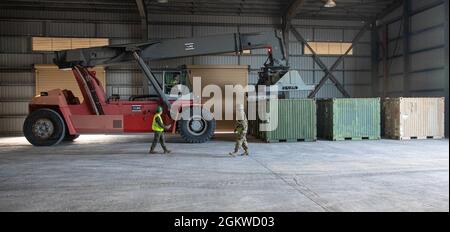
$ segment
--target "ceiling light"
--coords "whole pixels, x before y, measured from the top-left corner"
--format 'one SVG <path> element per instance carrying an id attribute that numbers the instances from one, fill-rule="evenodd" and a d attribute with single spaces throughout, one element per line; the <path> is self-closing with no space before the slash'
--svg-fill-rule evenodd
<path id="1" fill-rule="evenodd" d="M 168 3 L 168 0 L 157 0 L 159 4 L 160 3 Z"/>
<path id="2" fill-rule="evenodd" d="M 327 0 L 327 1 L 324 6 L 324 7 L 329 8 L 336 7 L 336 2 L 333 0 Z"/>

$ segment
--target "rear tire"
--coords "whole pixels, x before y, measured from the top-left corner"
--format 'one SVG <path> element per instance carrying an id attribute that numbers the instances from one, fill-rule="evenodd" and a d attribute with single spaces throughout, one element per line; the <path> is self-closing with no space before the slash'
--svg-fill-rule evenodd
<path id="1" fill-rule="evenodd" d="M 23 132 L 26 138 L 32 145 L 37 146 L 49 146 L 56 145 L 64 139 L 65 135 L 65 123 L 61 116 L 56 111 L 49 109 L 39 109 L 39 110 L 32 112 L 25 120 L 23 127 Z"/>
<path id="2" fill-rule="evenodd" d="M 64 137 L 64 141 L 68 142 L 72 142 L 76 140 L 80 135 L 79 134 L 73 135 L 68 134 Z"/>
<path id="3" fill-rule="evenodd" d="M 190 116 L 188 120 L 184 120 L 182 119 L 177 123 L 178 127 L 178 131 L 185 141 L 189 143 L 204 143 L 208 141 L 213 137 L 215 131 L 216 125 L 216 120 L 212 117 L 212 113 L 202 107 L 202 113 L 201 117 L 199 116 L 193 117 L 193 108 L 191 108 Z"/>

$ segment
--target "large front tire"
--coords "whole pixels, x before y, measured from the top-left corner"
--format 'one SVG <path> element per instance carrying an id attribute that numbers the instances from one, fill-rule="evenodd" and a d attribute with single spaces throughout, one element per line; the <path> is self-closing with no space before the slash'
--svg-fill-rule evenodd
<path id="1" fill-rule="evenodd" d="M 216 122 L 212 115 L 212 113 L 202 107 L 201 111 L 202 115 L 200 116 L 194 116 L 193 114 L 194 110 L 191 108 L 189 117 L 183 117 L 178 123 L 178 131 L 185 141 L 189 143 L 204 143 L 210 140 L 214 135 L 216 127 Z"/>
<path id="2" fill-rule="evenodd" d="M 39 110 L 32 112 L 26 119 L 23 126 L 23 132 L 26 138 L 32 145 L 37 146 L 50 146 L 59 144 L 63 140 L 65 136 L 65 125 L 64 121 L 60 115 L 56 111 L 49 109 L 39 109 Z"/>

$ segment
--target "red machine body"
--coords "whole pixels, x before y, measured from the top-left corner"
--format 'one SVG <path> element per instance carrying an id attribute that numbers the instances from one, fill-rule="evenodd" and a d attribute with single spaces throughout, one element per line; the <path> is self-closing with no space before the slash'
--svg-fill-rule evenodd
<path id="1" fill-rule="evenodd" d="M 127 101 L 110 99 L 106 99 L 105 91 L 96 77 L 95 72 L 79 67 L 72 70 L 85 100 L 81 104 L 70 90 L 62 90 L 58 89 L 49 91 L 42 95 L 34 97 L 31 102 L 29 108 L 30 113 L 43 108 L 48 108 L 57 111 L 64 119 L 69 134 L 73 135 L 89 133 L 143 133 L 152 132 L 151 126 L 154 114 L 158 106 L 164 106 L 162 100 L 158 99 L 147 101 Z M 191 100 L 180 100 L 176 101 L 171 101 L 172 107 L 180 110 L 185 107 L 190 107 L 194 105 Z M 169 116 L 169 111 L 166 107 L 163 116 L 165 124 L 172 125 L 171 132 L 176 133 L 176 121 Z M 92 103 L 88 100 L 96 95 L 101 113 L 96 114 L 96 102 Z M 88 72 L 83 78 L 79 71 Z"/>

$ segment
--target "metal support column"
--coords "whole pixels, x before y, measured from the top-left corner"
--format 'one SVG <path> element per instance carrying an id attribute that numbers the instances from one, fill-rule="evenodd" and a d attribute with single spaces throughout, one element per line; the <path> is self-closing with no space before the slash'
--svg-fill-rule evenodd
<path id="1" fill-rule="evenodd" d="M 445 7 L 444 6 L 445 14 L 445 24 L 444 28 L 445 32 L 445 37 L 444 41 L 445 45 L 445 70 L 444 74 L 445 102 L 445 134 L 447 138 L 449 135 L 449 101 L 450 101 L 449 96 L 449 1 L 447 0 L 448 1 L 444 1 Z"/>
<path id="2" fill-rule="evenodd" d="M 383 51 L 383 82 L 382 97 L 387 97 L 387 94 L 389 86 L 389 72 L 390 72 L 389 68 L 390 68 L 388 63 L 389 61 L 389 46 L 388 24 L 385 24 L 383 28 L 383 39 L 382 43 Z"/>
<path id="3" fill-rule="evenodd" d="M 372 66 L 371 64 L 372 74 L 371 72 L 372 80 L 372 96 L 379 96 L 380 85 L 378 84 L 380 83 L 379 78 L 379 72 L 378 74 L 379 68 L 379 63 L 378 59 L 380 56 L 380 50 L 379 52 L 380 44 L 379 35 L 378 30 L 376 25 L 374 24 L 371 29 L 371 60 Z"/>
<path id="4" fill-rule="evenodd" d="M 404 3 L 403 14 L 403 52 L 404 66 L 403 89 L 403 96 L 406 97 L 410 96 L 410 77 L 411 79 L 410 72 L 411 72 L 410 49 L 411 26 L 410 24 L 411 4 L 411 0 L 404 0 L 403 5 Z"/>

